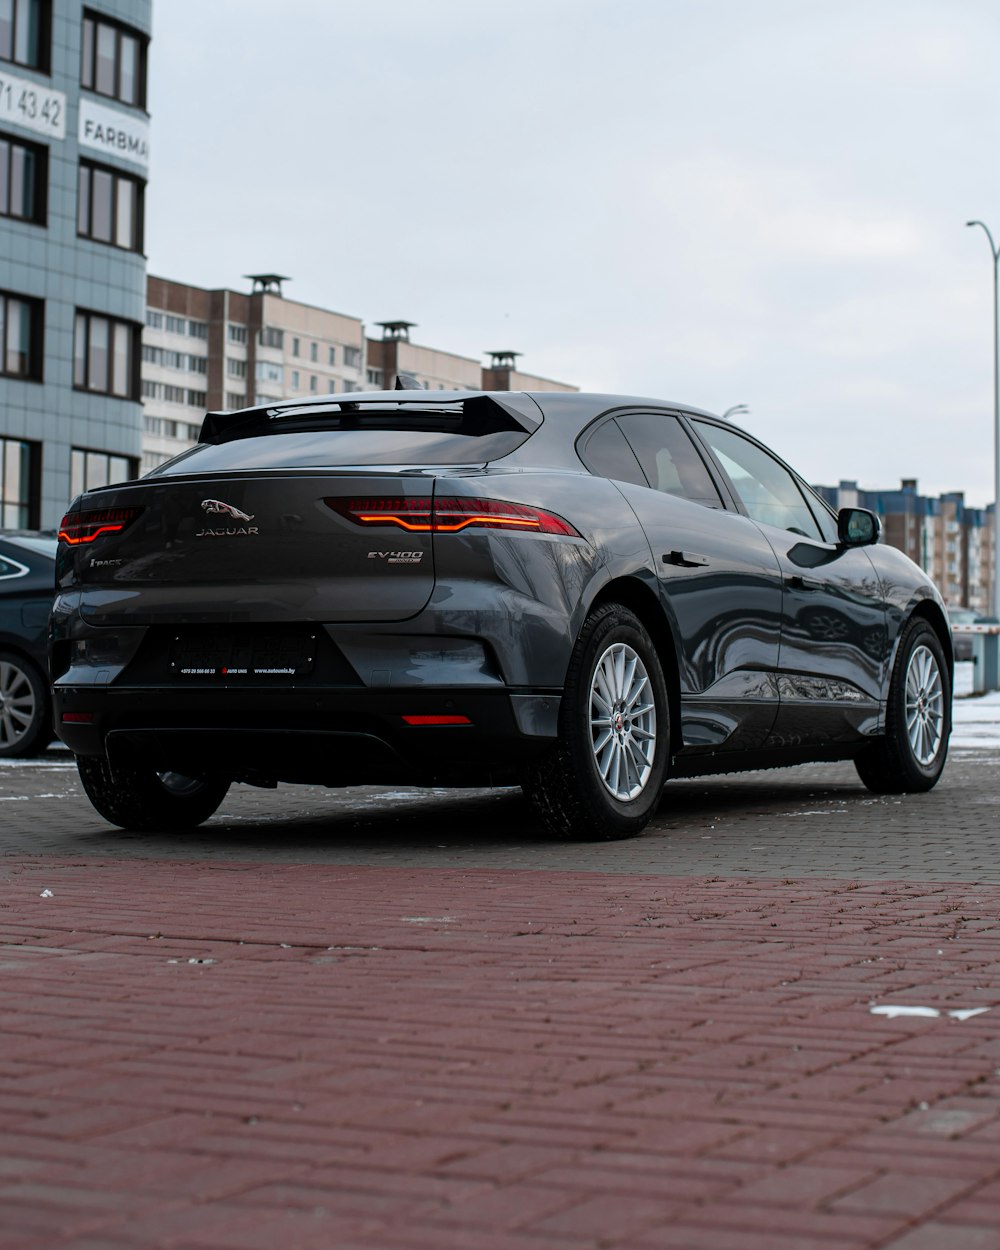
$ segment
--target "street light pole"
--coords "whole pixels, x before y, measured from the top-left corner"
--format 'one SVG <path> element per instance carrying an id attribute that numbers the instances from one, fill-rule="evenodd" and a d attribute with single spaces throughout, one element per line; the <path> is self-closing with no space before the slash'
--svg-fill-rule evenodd
<path id="1" fill-rule="evenodd" d="M 966 223 L 967 227 L 981 226 L 987 236 L 993 260 L 993 351 L 994 373 L 994 490 L 992 615 L 1000 621 L 1000 345 L 1000 273 L 1000 252 L 987 225 L 978 219 Z"/>

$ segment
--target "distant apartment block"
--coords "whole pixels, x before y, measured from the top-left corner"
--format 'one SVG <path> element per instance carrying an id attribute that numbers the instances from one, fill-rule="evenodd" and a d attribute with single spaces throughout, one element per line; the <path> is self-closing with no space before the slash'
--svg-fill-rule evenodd
<path id="1" fill-rule="evenodd" d="M 855 481 L 843 481 L 836 487 L 817 487 L 818 492 L 834 507 L 859 506 L 875 511 L 883 520 L 883 541 L 903 551 L 933 579 L 949 606 L 968 608 L 984 615 L 991 611 L 993 564 L 993 505 L 981 510 L 965 505 L 963 492 L 951 492 L 935 497 L 919 495 L 916 479 L 903 479 L 899 488 L 868 490 L 860 489 Z"/>
<path id="2" fill-rule="evenodd" d="M 207 290 L 151 276 L 148 280 L 142 355 L 142 393 L 144 409 L 143 472 L 148 471 L 196 442 L 205 410 L 229 410 L 290 397 L 350 392 L 363 389 L 365 343 L 361 319 L 287 300 L 281 295 L 281 275 L 254 275 L 249 295 L 227 290 Z"/>
<path id="3" fill-rule="evenodd" d="M 208 290 L 152 276 L 148 277 L 145 322 L 142 338 L 142 396 L 144 411 L 142 466 L 145 473 L 196 442 L 205 410 L 228 410 L 298 396 L 316 396 L 393 388 L 397 374 L 406 374 L 427 390 L 481 389 L 576 390 L 570 386 L 515 370 L 516 352 L 490 353 L 491 363 L 486 369 L 476 360 L 409 341 L 412 321 L 377 322 L 381 335 L 369 339 L 361 319 L 284 298 L 282 284 L 289 279 L 277 274 L 248 275 L 251 291 Z"/>

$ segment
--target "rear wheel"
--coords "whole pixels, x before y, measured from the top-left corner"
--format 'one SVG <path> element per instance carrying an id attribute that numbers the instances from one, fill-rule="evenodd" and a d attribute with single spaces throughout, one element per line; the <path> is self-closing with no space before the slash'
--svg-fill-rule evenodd
<path id="1" fill-rule="evenodd" d="M 565 839 L 608 840 L 629 837 L 641 831 L 655 811 L 666 774 L 669 751 L 669 711 L 665 681 L 656 650 L 638 618 L 623 605 L 611 603 L 596 609 L 585 623 L 571 657 L 560 712 L 558 742 L 522 775 L 522 786 L 550 832 Z"/>
<path id="2" fill-rule="evenodd" d="M 927 791 L 935 785 L 944 767 L 951 727 L 951 690 L 948 669 L 939 639 L 926 620 L 917 619 L 910 622 L 901 637 L 889 689 L 885 736 L 864 749 L 855 761 L 858 774 L 867 788 L 876 793 L 897 793 Z"/>
<path id="3" fill-rule="evenodd" d="M 50 697 L 46 681 L 39 669 L 30 661 L 12 652 L 0 651 L 0 757 L 12 758 L 24 756 L 45 748 L 52 737 Z"/>
<path id="4" fill-rule="evenodd" d="M 226 779 L 199 779 L 172 772 L 156 772 L 150 766 L 113 766 L 103 758 L 77 757 L 78 770 L 84 790 L 97 812 L 108 821 L 123 828 L 141 831 L 162 831 L 186 829 L 198 826 L 214 814 L 227 794 L 230 784 Z"/>

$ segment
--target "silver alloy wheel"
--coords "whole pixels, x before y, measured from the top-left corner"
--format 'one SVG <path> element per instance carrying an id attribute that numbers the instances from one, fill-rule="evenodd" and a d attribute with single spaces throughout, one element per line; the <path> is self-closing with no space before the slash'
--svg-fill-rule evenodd
<path id="1" fill-rule="evenodd" d="M 590 715 L 593 752 L 599 776 L 609 793 L 619 801 L 633 800 L 642 793 L 651 774 L 656 745 L 656 711 L 647 671 L 638 653 L 626 643 L 614 643 L 606 649 L 595 666 L 590 693 Z"/>
<path id="2" fill-rule="evenodd" d="M 36 712 L 36 701 L 32 686 L 24 670 L 16 664 L 6 661 L 0 661 L 0 748 L 11 747 L 32 728 Z"/>
<path id="3" fill-rule="evenodd" d="M 937 757 L 943 738 L 945 718 L 943 685 L 937 658 L 927 646 L 921 645 L 914 649 L 907 668 L 905 687 L 905 715 L 908 738 L 915 760 L 924 767 L 931 765 Z"/>

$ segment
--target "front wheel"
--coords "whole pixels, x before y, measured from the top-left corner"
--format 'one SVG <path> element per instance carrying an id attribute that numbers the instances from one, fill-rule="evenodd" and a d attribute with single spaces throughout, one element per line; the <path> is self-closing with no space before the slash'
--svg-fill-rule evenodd
<path id="1" fill-rule="evenodd" d="M 157 772 L 147 766 L 122 767 L 111 765 L 106 759 L 79 756 L 77 764 L 82 785 L 93 806 L 102 817 L 121 828 L 140 831 L 166 831 L 195 828 L 214 814 L 227 794 L 230 784 L 227 779 L 198 779 L 172 772 Z"/>
<path id="2" fill-rule="evenodd" d="M 885 736 L 865 748 L 854 761 L 860 778 L 867 788 L 876 793 L 898 793 L 928 791 L 937 783 L 945 763 L 951 726 L 951 688 L 948 668 L 940 641 L 926 620 L 917 619 L 910 622 L 902 634 L 890 683 L 887 707 Z"/>
<path id="3" fill-rule="evenodd" d="M 522 775 L 522 787 L 550 832 L 561 838 L 583 840 L 614 840 L 640 833 L 654 813 L 666 775 L 669 752 L 669 706 L 662 668 L 652 641 L 638 618 L 623 605 L 611 603 L 596 609 L 585 622 L 570 661 L 561 705 L 558 742 Z"/>

